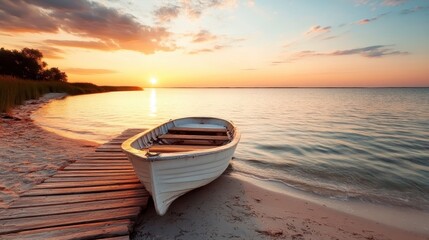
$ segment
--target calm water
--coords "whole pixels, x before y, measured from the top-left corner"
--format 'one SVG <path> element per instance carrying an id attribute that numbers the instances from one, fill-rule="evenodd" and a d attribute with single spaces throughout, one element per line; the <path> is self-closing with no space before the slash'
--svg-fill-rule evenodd
<path id="1" fill-rule="evenodd" d="M 69 97 L 64 100 L 55 101 L 47 105 L 34 114 L 34 118 L 37 123 L 58 133 L 71 137 L 103 142 L 129 128 L 145 128 L 152 127 L 170 119 L 188 116 L 213 116 L 229 119 L 235 122 L 242 132 L 242 139 L 237 149 L 232 166 L 235 171 L 281 182 L 292 187 L 324 196 L 341 199 L 380 203 L 398 206 L 405 206 L 429 211 L 429 89 L 147 89 L 141 92 L 119 92 Z"/>

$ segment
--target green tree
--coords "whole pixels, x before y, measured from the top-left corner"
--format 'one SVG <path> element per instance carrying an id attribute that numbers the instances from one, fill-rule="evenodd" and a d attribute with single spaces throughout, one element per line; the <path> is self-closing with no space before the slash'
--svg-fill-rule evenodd
<path id="1" fill-rule="evenodd" d="M 46 69 L 47 63 L 43 61 L 42 62 L 43 56 L 42 52 L 36 49 L 25 48 L 20 51 L 14 50 L 9 50 L 2 48 L 0 50 L 0 75 L 9 75 L 23 79 L 42 80 L 62 81 L 65 82 L 67 81 L 67 77 L 66 73 L 62 72 L 57 68 Z"/>

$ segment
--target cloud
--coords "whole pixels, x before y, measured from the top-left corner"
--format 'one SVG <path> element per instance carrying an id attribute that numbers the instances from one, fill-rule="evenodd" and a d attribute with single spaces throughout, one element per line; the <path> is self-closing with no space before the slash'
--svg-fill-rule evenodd
<path id="1" fill-rule="evenodd" d="M 37 8 L 32 5 L 28 4 L 21 0 L 2 0 L 0 3 L 0 31 L 13 32 L 58 32 L 58 26 L 55 22 L 53 18 L 46 13 Z"/>
<path id="2" fill-rule="evenodd" d="M 358 5 L 368 5 L 373 7 L 374 8 L 378 6 L 391 7 L 397 6 L 402 4 L 408 1 L 409 0 L 355 0 L 355 3 Z"/>
<path id="3" fill-rule="evenodd" d="M 377 16 L 372 18 L 368 18 L 362 19 L 356 22 L 356 24 L 362 25 L 370 23 L 380 19 L 381 18 L 385 16 L 390 14 L 390 12 L 385 12 L 387 13 L 380 14 Z"/>
<path id="4" fill-rule="evenodd" d="M 157 21 L 162 22 L 160 23 L 165 23 L 169 22 L 183 14 L 191 19 L 196 19 L 200 18 L 203 13 L 210 9 L 216 8 L 219 9 L 225 8 L 229 8 L 237 6 L 237 0 L 181 0 L 175 5 L 169 4 L 160 7 L 154 11 L 154 15 Z"/>
<path id="5" fill-rule="evenodd" d="M 389 6 L 396 6 L 406 2 L 408 0 L 384 0 L 382 3 L 382 5 Z"/>
<path id="6" fill-rule="evenodd" d="M 208 48 L 204 48 L 193 50 L 188 52 L 188 54 L 194 55 L 196 54 L 205 53 L 214 52 L 214 51 L 223 49 L 227 46 L 219 45 L 215 45 L 215 46 Z"/>
<path id="7" fill-rule="evenodd" d="M 41 45 L 36 48 L 39 50 L 43 53 L 44 58 L 57 59 L 61 59 L 63 58 L 62 53 L 63 55 L 64 51 L 60 49 L 55 47 L 45 46 L 43 46 Z"/>
<path id="8" fill-rule="evenodd" d="M 399 13 L 405 15 L 410 14 L 421 11 L 428 10 L 429 10 L 429 6 L 419 6 L 412 8 L 408 9 L 404 9 Z"/>
<path id="9" fill-rule="evenodd" d="M 178 17 L 180 12 L 180 7 L 175 5 L 169 5 L 158 8 L 154 11 L 154 15 L 157 21 L 161 23 L 166 23 L 170 22 L 174 19 Z"/>
<path id="10" fill-rule="evenodd" d="M 367 24 L 371 22 L 375 21 L 379 18 L 374 17 L 376 18 L 370 18 L 362 19 L 357 22 L 357 24 L 364 25 L 362 24 Z"/>
<path id="11" fill-rule="evenodd" d="M 333 52 L 327 53 L 318 52 L 314 51 L 303 51 L 296 53 L 293 57 L 294 59 L 298 59 L 307 57 L 320 56 L 333 56 L 356 55 L 360 55 L 364 57 L 373 58 L 377 58 L 392 55 L 405 55 L 409 53 L 392 49 L 391 46 L 387 45 L 373 45 L 375 46 L 370 46 L 362 48 L 357 48 L 345 50 L 338 50 Z"/>
<path id="12" fill-rule="evenodd" d="M 217 36 L 212 34 L 206 30 L 201 30 L 201 31 L 193 36 L 192 42 L 197 43 L 210 41 L 215 40 L 218 38 Z"/>
<path id="13" fill-rule="evenodd" d="M 170 51 L 175 49 L 175 45 L 170 40 L 171 35 L 165 28 L 148 26 L 140 23 L 134 16 L 120 12 L 116 9 L 110 8 L 98 3 L 87 0 L 61 1 L 44 0 L 4 0 L 0 2 L 0 31 L 12 33 L 58 33 L 60 30 L 81 37 L 94 39 L 109 46 L 114 45 L 119 49 L 124 49 L 137 51 L 149 54 L 158 51 Z M 87 48 L 89 45 L 81 45 Z M 109 47 L 104 50 L 111 50 Z"/>
<path id="14" fill-rule="evenodd" d="M 53 44 L 59 46 L 82 48 L 94 49 L 107 51 L 120 49 L 120 47 L 119 46 L 112 43 L 108 43 L 101 41 L 87 41 L 67 40 L 56 40 L 51 39 L 43 41 L 46 43 L 51 44 Z"/>
<path id="15" fill-rule="evenodd" d="M 317 33 L 326 33 L 330 31 L 331 27 L 332 26 L 321 27 L 323 26 L 317 25 L 316 26 L 312 26 L 306 33 L 307 35 Z"/>
<path id="16" fill-rule="evenodd" d="M 115 71 L 107 69 L 97 69 L 79 68 L 69 68 L 64 70 L 67 73 L 81 75 L 93 75 L 108 74 L 117 73 L 117 71 Z"/>

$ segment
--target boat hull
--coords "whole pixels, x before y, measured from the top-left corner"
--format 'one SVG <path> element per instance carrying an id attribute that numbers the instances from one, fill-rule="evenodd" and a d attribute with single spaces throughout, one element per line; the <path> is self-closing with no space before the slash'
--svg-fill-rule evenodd
<path id="1" fill-rule="evenodd" d="M 234 126 L 234 135 L 232 141 L 225 145 L 205 150 L 195 151 L 187 153 L 171 154 L 161 154 L 158 156 L 148 157 L 147 155 L 137 154 L 137 151 L 131 151 L 127 146 L 141 139 L 145 134 L 139 136 L 123 143 L 123 148 L 134 168 L 134 170 L 139 179 L 152 196 L 156 211 L 160 215 L 164 215 L 175 199 L 192 190 L 205 185 L 211 182 L 220 176 L 227 168 L 237 146 L 240 136 Z M 149 136 L 152 132 L 160 131 L 156 128 L 146 132 Z M 162 129 L 164 125 L 157 127 Z"/>

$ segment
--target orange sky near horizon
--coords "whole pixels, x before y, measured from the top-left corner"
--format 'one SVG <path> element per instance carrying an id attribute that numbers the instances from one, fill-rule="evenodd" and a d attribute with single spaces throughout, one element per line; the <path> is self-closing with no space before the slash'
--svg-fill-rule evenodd
<path id="1" fill-rule="evenodd" d="M 416 0 L 334 0 L 321 2 L 316 0 L 300 1 L 205 0 L 201 1 L 183 0 L 160 3 L 156 1 L 92 1 L 88 0 L 64 1 L 17 1 L 8 0 L 0 2 L 0 13 L 2 20 L 0 27 L 0 39 L 2 46 L 8 49 L 34 48 L 42 51 L 50 67 L 58 67 L 67 73 L 70 82 L 90 82 L 100 85 L 131 85 L 145 87 L 407 87 L 429 87 L 429 4 Z M 152 78 L 157 78 L 156 84 L 150 83 Z"/>

